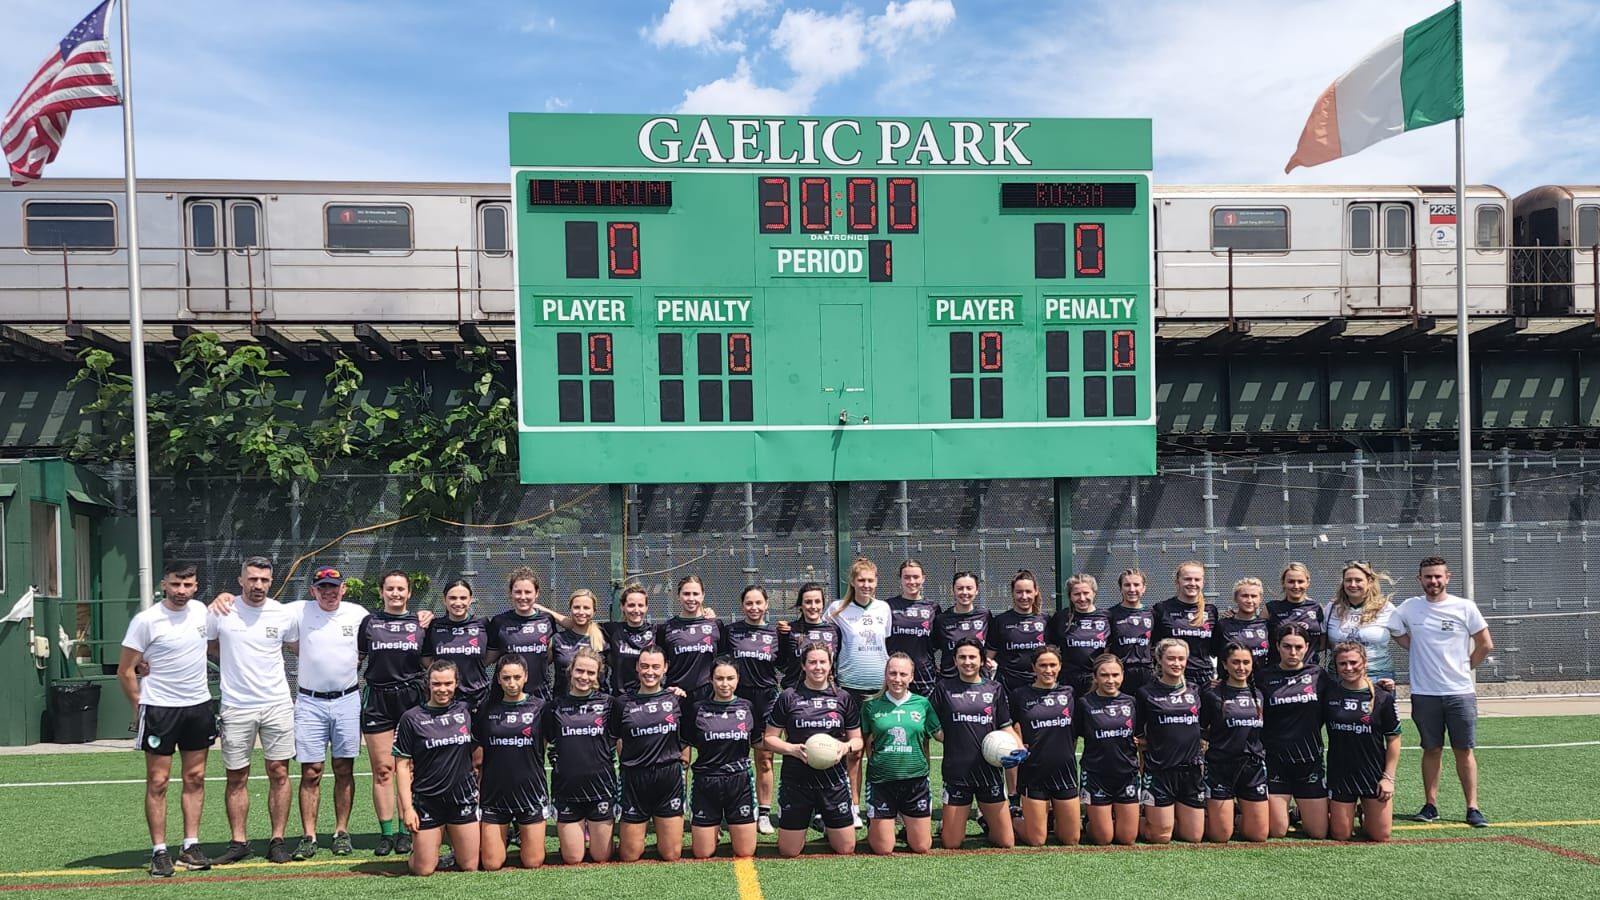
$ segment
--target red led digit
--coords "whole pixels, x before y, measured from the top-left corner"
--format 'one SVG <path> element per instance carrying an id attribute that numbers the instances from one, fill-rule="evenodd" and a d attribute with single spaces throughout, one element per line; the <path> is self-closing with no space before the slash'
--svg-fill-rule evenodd
<path id="1" fill-rule="evenodd" d="M 801 227 L 804 232 L 830 232 L 831 199 L 829 178 L 811 177 L 801 179 L 800 186 L 801 218 Z"/>
<path id="2" fill-rule="evenodd" d="M 607 224 L 608 263 L 610 276 L 616 278 L 638 278 L 640 274 L 639 222 L 615 222 Z"/>
<path id="3" fill-rule="evenodd" d="M 888 230 L 892 232 L 914 233 L 918 231 L 919 223 L 918 198 L 918 181 L 914 178 L 890 178 L 887 185 L 888 195 Z"/>
<path id="4" fill-rule="evenodd" d="M 1135 368 L 1136 363 L 1135 346 L 1135 332 L 1131 330 L 1119 330 L 1112 333 L 1112 368 L 1118 370 L 1129 370 Z"/>
<path id="5" fill-rule="evenodd" d="M 847 183 L 847 205 L 849 212 L 848 231 L 858 233 L 878 233 L 877 178 L 850 178 Z"/>
<path id="6" fill-rule="evenodd" d="M 751 335 L 747 333 L 733 333 L 728 336 L 728 373 L 742 375 L 751 373 L 753 368 Z"/>
<path id="7" fill-rule="evenodd" d="M 1075 273 L 1080 277 L 1104 277 L 1104 225 L 1100 223 L 1081 223 L 1074 226 Z"/>
<path id="8" fill-rule="evenodd" d="M 759 182 L 759 230 L 764 233 L 787 233 L 791 231 L 790 216 L 790 183 L 787 177 L 762 177 Z"/>
<path id="9" fill-rule="evenodd" d="M 1002 371 L 1002 338 L 1000 332 L 990 331 L 979 333 L 979 369 L 988 372 Z"/>
<path id="10" fill-rule="evenodd" d="M 588 339 L 589 373 L 596 375 L 611 375 L 613 368 L 613 342 L 611 333 L 591 333 Z"/>

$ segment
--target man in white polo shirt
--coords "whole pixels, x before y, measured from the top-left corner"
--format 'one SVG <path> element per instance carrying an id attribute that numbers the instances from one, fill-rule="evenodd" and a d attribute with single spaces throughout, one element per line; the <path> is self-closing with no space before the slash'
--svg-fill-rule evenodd
<path id="1" fill-rule="evenodd" d="M 299 623 L 299 663 L 294 720 L 296 755 L 301 767 L 298 795 L 304 835 L 294 852 L 294 860 L 311 859 L 317 852 L 317 825 L 325 755 L 332 753 L 335 822 L 332 843 L 333 855 L 347 855 L 353 851 L 348 826 L 353 804 L 355 760 L 361 747 L 358 637 L 359 627 L 369 612 L 359 604 L 344 602 L 345 588 L 342 573 L 334 567 L 321 567 L 313 573 L 311 591 L 313 601 L 296 601 L 286 605 Z"/>
<path id="2" fill-rule="evenodd" d="M 231 834 L 227 849 L 213 860 L 218 865 L 241 861 L 252 853 L 245 831 L 250 802 L 248 784 L 251 754 L 258 738 L 262 746 L 268 783 L 268 808 L 271 831 L 267 856 L 271 863 L 287 863 L 293 856 L 284 839 L 290 800 L 288 761 L 294 754 L 294 711 L 284 665 L 283 648 L 298 641 L 298 622 L 288 609 L 268 596 L 273 577 L 271 560 L 258 556 L 245 559 L 239 579 L 241 593 L 235 596 L 231 614 L 208 613 L 207 634 L 214 655 L 220 659 L 221 714 L 219 719 L 223 760 L 227 773 L 226 808 Z"/>
<path id="3" fill-rule="evenodd" d="M 198 832 L 203 804 L 206 760 L 217 733 L 207 674 L 206 608 L 195 597 L 198 571 L 192 563 L 169 563 L 164 570 L 162 602 L 138 613 L 129 624 L 119 660 L 118 679 L 136 715 L 136 745 L 145 752 L 146 770 L 145 812 L 153 846 L 150 875 L 169 878 L 174 872 L 173 858 L 166 847 L 167 793 L 174 753 L 180 754 L 182 779 L 181 804 L 184 840 L 176 862 L 190 870 L 208 870 L 211 864 L 199 846 Z M 141 681 L 137 671 L 143 664 L 149 670 Z"/>
<path id="4" fill-rule="evenodd" d="M 1418 578 L 1425 593 L 1405 600 L 1391 618 L 1389 628 L 1397 643 L 1409 650 L 1412 719 L 1418 728 L 1423 755 L 1421 764 L 1425 803 L 1414 818 L 1428 822 L 1438 818 L 1437 802 L 1444 738 L 1448 734 L 1467 808 L 1465 822 L 1475 828 L 1489 825 L 1478 805 L 1478 778 L 1474 752 L 1477 711 L 1473 671 L 1494 648 L 1486 621 L 1473 601 L 1447 593 L 1451 573 L 1444 559 L 1432 555 L 1420 561 Z"/>

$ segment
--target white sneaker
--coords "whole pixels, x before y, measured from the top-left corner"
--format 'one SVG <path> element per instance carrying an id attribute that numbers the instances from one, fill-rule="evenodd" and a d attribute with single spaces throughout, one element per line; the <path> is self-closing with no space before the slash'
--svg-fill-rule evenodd
<path id="1" fill-rule="evenodd" d="M 756 822 L 758 833 L 768 835 L 775 833 L 775 828 L 772 823 L 769 815 L 761 815 Z"/>
<path id="2" fill-rule="evenodd" d="M 860 815 L 859 810 L 852 810 L 853 824 L 853 828 L 860 830 L 865 827 L 864 823 Z"/>

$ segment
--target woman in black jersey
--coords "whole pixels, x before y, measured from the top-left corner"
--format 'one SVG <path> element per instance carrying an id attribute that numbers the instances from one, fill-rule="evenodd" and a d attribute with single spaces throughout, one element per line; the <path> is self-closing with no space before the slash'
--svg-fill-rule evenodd
<path id="1" fill-rule="evenodd" d="M 1135 741 L 1142 753 L 1150 798 L 1146 801 L 1143 838 L 1150 843 L 1165 844 L 1174 839 L 1194 843 L 1204 839 L 1205 819 L 1205 792 L 1202 774 L 1202 740 L 1199 687 L 1187 679 L 1188 644 L 1179 638 L 1165 638 L 1156 644 L 1152 652 L 1157 666 L 1157 678 L 1141 687 L 1135 703 Z"/>
<path id="2" fill-rule="evenodd" d="M 684 747 L 680 739 L 681 699 L 662 685 L 666 670 L 665 657 L 658 648 L 650 648 L 639 655 L 636 662 L 639 685 L 635 690 L 612 699 L 607 723 L 609 736 L 618 742 L 622 805 L 619 833 L 619 859 L 628 863 L 642 858 L 649 824 L 653 821 L 660 860 L 670 862 L 681 858 L 683 830 L 684 772 Z"/>
<path id="3" fill-rule="evenodd" d="M 422 662 L 422 626 L 417 613 L 407 611 L 411 592 L 409 576 L 397 568 L 384 573 L 380 579 L 381 609 L 368 616 L 358 627 L 358 651 L 366 659 L 365 679 L 366 685 L 361 724 L 373 778 L 372 794 L 381 832 L 375 855 L 383 856 L 391 852 L 410 853 L 412 837 L 404 828 L 395 833 L 395 759 L 392 752 L 397 724 L 403 713 L 421 702 L 424 673 Z"/>
<path id="4" fill-rule="evenodd" d="M 406 710 L 396 727 L 394 749 L 402 821 L 415 837 L 407 866 L 412 875 L 427 876 L 437 870 L 442 842 L 447 830 L 458 870 L 475 871 L 479 867 L 478 787 L 472 764 L 473 738 L 470 713 L 465 703 L 456 698 L 456 668 L 453 662 L 440 660 L 427 669 L 427 702 Z"/>
<path id="5" fill-rule="evenodd" d="M 1083 739 L 1081 771 L 1089 841 L 1097 845 L 1132 845 L 1138 837 L 1140 818 L 1138 787 L 1138 762 L 1134 740 L 1134 698 L 1121 691 L 1124 664 L 1113 654 L 1104 654 L 1095 662 L 1093 691 L 1078 699 L 1076 706 L 1076 729 Z"/>
<path id="6" fill-rule="evenodd" d="M 1250 647 L 1236 643 L 1225 646 L 1218 654 L 1225 678 L 1203 691 L 1201 717 L 1206 739 L 1205 773 L 1208 792 L 1206 828 L 1207 840 L 1224 843 L 1235 837 L 1235 805 L 1239 813 L 1238 837 L 1256 843 L 1267 839 L 1269 822 L 1265 752 L 1261 741 L 1263 697 L 1253 682 L 1255 656 Z"/>
<path id="7" fill-rule="evenodd" d="M 1358 642 L 1340 642 L 1331 649 L 1339 681 L 1323 697 L 1323 715 L 1328 737 L 1327 760 L 1330 792 L 1329 826 L 1332 839 L 1343 841 L 1352 839 L 1358 803 L 1362 829 L 1369 841 L 1388 842 L 1392 832 L 1392 803 L 1401 747 L 1401 731 L 1392 692 L 1369 681 L 1365 646 Z"/>
<path id="8" fill-rule="evenodd" d="M 975 604 L 980 590 L 976 573 L 958 570 L 953 577 L 951 589 L 953 601 L 952 606 L 940 612 L 935 618 L 931 643 L 938 658 L 938 679 L 956 677 L 953 655 L 955 644 L 963 638 L 971 638 L 982 644 L 986 641 L 991 617 L 989 611 Z"/>
<path id="9" fill-rule="evenodd" d="M 1080 788 L 1076 758 L 1075 711 L 1077 693 L 1071 685 L 1059 681 L 1063 654 L 1053 646 L 1048 645 L 1033 654 L 1034 681 L 1010 692 L 1009 707 L 1020 729 L 1020 738 L 1029 755 L 1017 770 L 1023 816 L 1018 839 L 1024 844 L 1037 847 L 1046 844 L 1050 816 L 1054 817 L 1056 838 L 1067 846 L 1078 845 L 1081 835 Z"/>
<path id="10" fill-rule="evenodd" d="M 698 700 L 710 695 L 710 669 L 722 642 L 723 626 L 704 608 L 704 588 L 699 576 L 689 575 L 681 578 L 677 585 L 678 613 L 656 628 L 655 645 L 662 650 L 667 662 L 666 686 L 682 690 L 688 699 Z"/>
<path id="11" fill-rule="evenodd" d="M 738 692 L 747 701 L 757 717 L 757 733 L 765 733 L 764 718 L 778 692 L 778 667 L 782 658 L 778 630 L 766 621 L 769 604 L 765 589 L 757 585 L 748 585 L 740 595 L 742 619 L 725 626 L 721 652 L 733 660 L 739 672 Z M 766 816 L 768 826 L 764 833 L 771 833 L 770 812 L 774 787 L 772 755 L 762 747 L 753 745 L 751 752 L 754 758 L 759 821 Z"/>
<path id="12" fill-rule="evenodd" d="M 445 615 L 434 618 L 427 626 L 423 637 L 422 662 L 426 668 L 437 659 L 447 659 L 457 664 L 459 681 L 457 695 L 476 713 L 486 701 L 490 682 L 484 663 L 487 647 L 488 623 L 484 618 L 472 614 L 472 587 L 465 579 L 457 579 L 447 584 L 443 599 Z"/>
<path id="13" fill-rule="evenodd" d="M 601 682 L 601 657 L 593 649 L 579 647 L 568 672 L 567 693 L 556 697 L 545 707 L 545 728 L 552 762 L 551 795 L 557 810 L 557 834 L 563 862 L 574 865 L 583 861 L 586 831 L 591 859 L 596 862 L 607 862 L 612 855 L 613 806 L 617 791 L 614 744 L 605 727 L 611 698 L 598 689 Z"/>
<path id="14" fill-rule="evenodd" d="M 1107 649 L 1123 663 L 1124 676 L 1121 689 L 1131 696 L 1152 677 L 1152 665 L 1150 647 L 1153 622 L 1151 610 L 1143 606 L 1142 600 L 1146 590 L 1146 577 L 1138 567 L 1123 570 L 1118 579 L 1121 602 L 1106 612 L 1111 631 Z"/>
<path id="15" fill-rule="evenodd" d="M 1304 563 L 1291 562 L 1280 572 L 1281 599 L 1268 601 L 1266 605 L 1269 633 L 1274 639 L 1269 649 L 1266 667 L 1276 666 L 1279 660 L 1275 640 L 1280 627 L 1292 623 L 1304 627 L 1309 646 L 1306 664 L 1315 666 L 1326 645 L 1326 615 L 1323 607 L 1310 597 L 1310 571 Z"/>
<path id="16" fill-rule="evenodd" d="M 1292 622 L 1281 627 L 1275 636 L 1280 661 L 1257 679 L 1265 702 L 1263 735 L 1268 775 L 1270 837 L 1286 836 L 1289 826 L 1289 801 L 1292 797 L 1300 813 L 1301 826 L 1309 838 L 1325 839 L 1328 831 L 1328 797 L 1323 756 L 1320 698 L 1331 686 L 1325 670 L 1305 663 L 1311 647 L 1306 627 Z"/>
<path id="17" fill-rule="evenodd" d="M 814 642 L 801 650 L 802 682 L 779 693 L 767 721 L 764 742 L 769 751 L 784 756 L 779 781 L 780 815 L 777 840 L 780 857 L 796 857 L 803 849 L 813 813 L 821 815 L 829 845 L 838 854 L 854 854 L 856 841 L 846 760 L 851 753 L 859 754 L 863 746 L 858 708 L 852 695 L 832 682 L 833 655 L 827 646 Z M 843 744 L 836 763 L 823 769 L 812 768 L 807 761 L 806 740 L 822 733 Z"/>
<path id="18" fill-rule="evenodd" d="M 1030 666 L 1031 654 L 1046 644 L 1047 618 L 1040 612 L 1041 602 L 1036 578 L 1029 570 L 1020 570 L 1011 582 L 1011 608 L 992 617 L 985 643 L 988 660 L 994 667 L 997 680 L 1008 690 L 1029 682 L 1033 678 Z"/>
<path id="19" fill-rule="evenodd" d="M 1215 676 L 1212 654 L 1213 631 L 1218 615 L 1217 608 L 1206 601 L 1204 594 L 1205 578 L 1205 565 L 1193 559 L 1180 564 L 1175 573 L 1176 595 L 1155 605 L 1152 610 L 1152 643 L 1173 637 L 1184 641 L 1189 651 L 1185 677 L 1197 686 L 1209 683 Z M 1160 668 L 1160 659 L 1154 659 L 1158 675 Z"/>
<path id="20" fill-rule="evenodd" d="M 485 659 L 487 665 L 494 665 L 503 653 L 517 653 L 524 658 L 528 676 L 525 691 L 531 695 L 547 699 L 551 696 L 550 645 L 557 626 L 550 616 L 538 610 L 540 583 L 536 573 L 529 567 L 520 567 L 510 572 L 508 586 L 510 608 L 495 615 L 489 621 L 489 649 Z"/>
<path id="21" fill-rule="evenodd" d="M 808 582 L 801 585 L 794 606 L 800 613 L 794 620 L 778 622 L 776 626 L 780 636 L 782 687 L 792 687 L 800 683 L 805 675 L 801 657 L 804 648 L 817 642 L 828 648 L 830 654 L 837 655 L 840 639 L 839 627 L 825 617 L 827 603 L 825 588 L 818 582 Z M 761 833 L 769 833 L 765 828 Z"/>
<path id="22" fill-rule="evenodd" d="M 1269 625 L 1262 608 L 1263 586 L 1261 579 L 1247 576 L 1236 581 L 1233 587 L 1233 606 L 1216 621 L 1213 631 L 1213 654 L 1217 659 L 1220 667 L 1224 650 L 1233 644 L 1243 645 L 1252 653 L 1253 671 L 1258 674 L 1266 670 L 1269 643 Z"/>
<path id="23" fill-rule="evenodd" d="M 621 589 L 620 604 L 623 619 L 619 621 L 607 621 L 601 625 L 605 645 L 604 658 L 612 692 L 623 693 L 637 688 L 637 657 L 641 651 L 655 644 L 655 627 L 647 621 L 649 612 L 648 592 L 639 582 L 630 582 Z"/>
<path id="24" fill-rule="evenodd" d="M 1093 660 L 1109 649 L 1110 625 L 1107 614 L 1096 609 L 1097 581 L 1091 574 L 1079 573 L 1069 577 L 1066 586 L 1069 604 L 1052 616 L 1047 634 L 1050 642 L 1060 649 L 1060 682 L 1072 687 L 1075 697 L 1089 692 L 1092 681 Z"/>
<path id="25" fill-rule="evenodd" d="M 899 566 L 900 594 L 886 600 L 891 612 L 891 627 L 885 642 L 888 653 L 903 652 L 912 659 L 915 675 L 911 691 L 926 696 L 931 692 L 938 678 L 937 665 L 934 653 L 933 630 L 934 622 L 941 611 L 939 605 L 924 595 L 925 576 L 922 564 L 914 559 L 906 559 Z"/>
<path id="26" fill-rule="evenodd" d="M 597 601 L 593 592 L 586 588 L 578 588 L 569 593 L 568 611 L 565 615 L 538 604 L 534 606 L 539 612 L 549 616 L 558 625 L 550 640 L 551 666 L 554 674 L 553 689 L 557 696 L 566 691 L 565 674 L 580 647 L 586 646 L 598 653 L 605 654 L 606 646 L 601 627 L 594 620 Z"/>
<path id="27" fill-rule="evenodd" d="M 495 871 L 503 867 L 508 853 L 507 827 L 516 829 L 519 847 L 519 860 L 523 868 L 536 868 L 545 860 L 547 787 L 544 759 L 546 740 L 544 712 L 548 701 L 526 693 L 527 666 L 519 654 L 507 654 L 499 660 L 494 674 L 499 696 L 480 711 L 475 722 L 476 741 L 482 749 L 481 788 L 481 852 L 483 869 Z"/>
<path id="28" fill-rule="evenodd" d="M 716 853 L 721 826 L 727 826 L 732 854 L 736 857 L 753 857 L 757 842 L 756 814 L 750 748 L 761 740 L 765 729 L 757 727 L 758 715 L 749 701 L 737 695 L 739 683 L 738 668 L 730 657 L 720 657 L 713 664 L 711 697 L 684 710 L 682 735 L 694 752 L 691 804 L 692 850 L 695 859 L 708 859 Z"/>
<path id="29" fill-rule="evenodd" d="M 940 836 L 943 848 L 954 849 L 962 846 L 971 805 L 976 801 L 987 826 L 987 838 L 994 847 L 1008 848 L 1014 846 L 1014 831 L 1002 771 L 986 762 L 981 751 L 983 739 L 992 731 L 1011 728 L 1012 722 L 1005 686 L 982 675 L 983 650 L 975 640 L 962 639 L 955 649 L 956 678 L 941 680 L 931 699 L 945 735 L 941 773 L 944 789 Z M 1026 751 L 1019 751 L 1016 759 L 1008 759 L 1006 768 L 1013 768 L 1026 758 Z"/>

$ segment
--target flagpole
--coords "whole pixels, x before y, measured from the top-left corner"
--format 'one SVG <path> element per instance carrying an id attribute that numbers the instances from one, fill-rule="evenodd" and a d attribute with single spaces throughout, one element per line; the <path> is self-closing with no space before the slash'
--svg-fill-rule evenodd
<path id="1" fill-rule="evenodd" d="M 146 391 L 137 206 L 137 193 L 134 144 L 128 0 L 119 0 L 122 76 L 121 91 L 124 145 L 130 334 L 129 343 L 131 363 L 137 522 L 139 598 L 141 608 L 151 607 L 155 594 L 153 571 L 152 522 L 150 494 L 147 395 Z"/>
<path id="2" fill-rule="evenodd" d="M 1465 194 L 1464 115 L 1455 119 L 1456 179 L 1456 281 L 1457 381 L 1459 429 L 1458 463 L 1460 487 L 1461 567 L 1461 595 L 1471 598 L 1476 596 L 1474 589 L 1473 485 L 1472 480 L 1472 413 L 1467 291 L 1466 282 L 1466 249 L 1468 217 Z"/>

